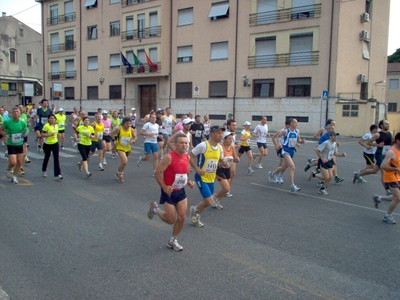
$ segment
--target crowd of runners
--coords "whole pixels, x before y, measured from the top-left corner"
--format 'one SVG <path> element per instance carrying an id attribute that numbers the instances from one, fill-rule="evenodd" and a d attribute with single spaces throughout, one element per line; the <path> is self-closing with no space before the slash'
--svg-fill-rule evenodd
<path id="1" fill-rule="evenodd" d="M 18 184 L 18 176 L 24 175 L 23 164 L 30 163 L 28 149 L 28 132 L 34 130 L 36 138 L 36 150 L 44 155 L 42 170 L 43 177 L 47 178 L 47 169 L 50 157 L 53 156 L 53 176 L 56 181 L 63 181 L 60 165 L 59 152 L 65 150 L 65 128 L 71 125 L 73 145 L 82 158 L 77 164 L 79 170 L 88 178 L 92 176 L 88 162 L 97 150 L 98 155 L 96 163 L 98 171 L 104 171 L 108 156 L 112 159 L 119 157 L 120 163 L 114 175 L 119 182 L 124 182 L 124 171 L 128 163 L 132 145 L 141 135 L 144 139 L 143 146 L 144 154 L 137 159 L 136 166 L 152 159 L 154 178 L 161 188 L 160 202 L 151 202 L 147 215 L 151 220 L 156 215 L 165 222 L 173 225 L 173 233 L 166 246 L 177 251 L 183 250 L 177 239 L 184 226 L 187 210 L 187 198 L 184 186 L 192 188 L 196 185 L 203 199 L 196 205 L 189 208 L 189 222 L 199 228 L 203 227 L 201 216 L 207 207 L 211 206 L 217 209 L 223 209 L 221 202 L 224 197 L 233 197 L 229 189 L 236 174 L 236 165 L 242 160 L 247 166 L 246 172 L 253 175 L 254 169 L 262 169 L 263 158 L 269 155 L 267 141 L 270 138 L 274 146 L 273 152 L 278 155 L 278 167 L 268 172 L 266 179 L 275 184 L 283 184 L 284 173 L 288 169 L 288 177 L 291 192 L 295 193 L 301 190 L 295 183 L 295 165 L 293 159 L 297 147 L 306 142 L 299 134 L 297 119 L 288 119 L 283 128 L 272 135 L 269 134 L 266 115 L 252 130 L 252 123 L 248 121 L 243 123 L 243 129 L 237 134 L 238 125 L 231 113 L 223 126 L 211 124 L 208 115 L 195 115 L 191 112 L 181 115 L 180 122 L 171 114 L 171 108 L 152 110 L 141 120 L 144 124 L 139 132 L 135 129 L 139 119 L 134 107 L 126 117 L 122 111 L 98 109 L 92 122 L 85 112 L 76 108 L 67 116 L 62 108 L 56 109 L 54 105 L 50 106 L 48 100 L 43 99 L 38 107 L 33 104 L 26 107 L 19 105 L 8 112 L 4 106 L 0 108 L 0 136 L 8 161 L 6 175 L 14 184 Z M 392 213 L 400 200 L 400 132 L 394 138 L 389 130 L 389 121 L 381 120 L 378 125 L 370 125 L 370 131 L 359 140 L 366 164 L 365 169 L 354 171 L 352 183 L 365 182 L 364 176 L 381 172 L 382 184 L 386 191 L 385 195 L 373 195 L 374 206 L 378 208 L 381 201 L 391 201 L 389 208 L 383 219 L 384 223 L 395 224 Z M 345 157 L 347 153 L 339 152 L 340 143 L 336 141 L 338 134 L 335 130 L 335 120 L 328 119 L 325 125 L 314 134 L 314 139 L 318 140 L 318 145 L 304 167 L 310 181 L 317 177 L 318 193 L 323 196 L 328 195 L 328 187 L 332 182 L 337 184 L 345 180 L 338 173 L 337 157 Z M 251 142 L 253 136 L 258 149 L 253 153 Z M 220 186 L 219 190 L 215 189 L 214 184 L 216 178 Z M 164 210 L 160 209 L 158 204 L 163 204 Z"/>

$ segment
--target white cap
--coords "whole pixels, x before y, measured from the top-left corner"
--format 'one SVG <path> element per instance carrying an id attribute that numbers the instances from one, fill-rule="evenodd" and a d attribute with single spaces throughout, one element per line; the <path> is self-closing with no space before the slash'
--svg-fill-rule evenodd
<path id="1" fill-rule="evenodd" d="M 188 118 L 185 119 L 181 122 L 185 125 L 189 124 L 194 123 L 192 119 Z"/>
<path id="2" fill-rule="evenodd" d="M 223 137 L 224 139 L 228 136 L 236 134 L 233 132 L 226 131 L 223 133 Z"/>
<path id="3" fill-rule="evenodd" d="M 245 121 L 243 125 L 244 126 L 249 126 L 252 124 L 248 121 Z"/>
<path id="4" fill-rule="evenodd" d="M 132 109 L 131 107 L 131 111 L 135 111 L 137 110 L 133 107 Z"/>
<path id="5" fill-rule="evenodd" d="M 64 109 L 63 108 L 59 108 L 59 112 L 64 111 Z"/>
<path id="6" fill-rule="evenodd" d="M 103 110 L 102 113 L 103 114 L 108 114 L 108 111 L 107 110 Z"/>

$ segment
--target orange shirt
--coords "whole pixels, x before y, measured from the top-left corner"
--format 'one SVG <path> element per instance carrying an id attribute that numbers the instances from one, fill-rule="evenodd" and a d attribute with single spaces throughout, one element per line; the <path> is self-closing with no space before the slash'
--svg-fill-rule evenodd
<path id="1" fill-rule="evenodd" d="M 383 182 L 386 183 L 394 182 L 398 182 L 400 181 L 400 177 L 398 172 L 396 171 L 391 171 L 383 170 Z M 396 157 L 393 161 L 393 158 L 390 162 L 389 166 L 397 168 L 400 168 L 400 152 L 394 147 L 393 147 L 389 150 L 391 150 L 395 153 Z"/>

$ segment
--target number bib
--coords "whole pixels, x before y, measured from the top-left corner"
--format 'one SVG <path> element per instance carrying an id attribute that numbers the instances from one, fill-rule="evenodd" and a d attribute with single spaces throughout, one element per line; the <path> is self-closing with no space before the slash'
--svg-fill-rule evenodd
<path id="1" fill-rule="evenodd" d="M 41 122 L 44 126 L 44 124 L 48 123 L 48 118 L 47 117 L 43 117 L 41 118 Z"/>
<path id="2" fill-rule="evenodd" d="M 65 128 L 65 124 L 64 123 L 60 123 L 58 124 L 59 128 L 60 129 L 64 129 Z"/>
<path id="3" fill-rule="evenodd" d="M 218 166 L 218 162 L 217 160 L 209 159 L 205 162 L 205 166 L 206 166 L 204 170 L 207 173 L 215 173 L 215 170 L 216 172 Z"/>
<path id="4" fill-rule="evenodd" d="M 177 189 L 181 189 L 187 185 L 187 179 L 188 181 L 187 174 L 176 174 L 175 177 L 175 179 L 172 185 L 172 188 Z"/>
<path id="5" fill-rule="evenodd" d="M 297 143 L 297 138 L 289 138 L 288 143 L 288 147 L 293 148 L 295 148 Z"/>
<path id="6" fill-rule="evenodd" d="M 99 132 L 98 134 L 97 132 L 97 136 L 98 140 L 102 140 L 103 138 L 103 133 Z"/>
<path id="7" fill-rule="evenodd" d="M 109 135 L 110 131 L 110 128 L 106 128 L 105 127 L 104 132 L 105 135 Z"/>
<path id="8" fill-rule="evenodd" d="M 121 145 L 124 146 L 128 146 L 130 143 L 130 137 L 121 137 Z"/>
<path id="9" fill-rule="evenodd" d="M 200 138 L 202 134 L 202 131 L 200 130 L 196 130 L 195 135 L 195 137 Z"/>
<path id="10" fill-rule="evenodd" d="M 22 140 L 22 134 L 20 133 L 15 133 L 17 134 L 13 134 L 12 133 L 11 138 L 12 143 L 17 144 L 15 143 L 20 143 Z"/>

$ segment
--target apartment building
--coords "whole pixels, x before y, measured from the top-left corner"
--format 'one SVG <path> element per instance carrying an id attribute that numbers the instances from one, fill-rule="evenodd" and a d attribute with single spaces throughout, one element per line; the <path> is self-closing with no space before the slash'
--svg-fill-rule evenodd
<path id="1" fill-rule="evenodd" d="M 37 103 L 41 97 L 42 93 L 43 65 L 42 42 L 41 34 L 18 20 L 11 16 L 7 16 L 5 11 L 0 18 L 0 100 L 1 104 L 9 108 L 18 104 Z"/>
<path id="2" fill-rule="evenodd" d="M 74 105 L 93 112 L 98 108 L 136 108 L 142 117 L 152 108 L 171 106 L 175 114 L 194 112 L 202 115 L 208 113 L 215 123 L 222 123 L 228 113 L 233 113 L 240 124 L 245 120 L 257 122 L 262 115 L 267 115 L 271 130 L 281 129 L 286 118 L 296 117 L 303 132 L 313 132 L 328 118 L 338 119 L 338 130 L 347 135 L 360 135 L 383 114 L 386 90 L 381 96 L 373 93 L 376 83 L 386 78 L 389 5 L 387 1 L 362 0 L 348 1 L 294 0 L 215 1 L 163 0 L 35 0 L 42 3 L 45 76 L 45 95 L 70 110 Z"/>

